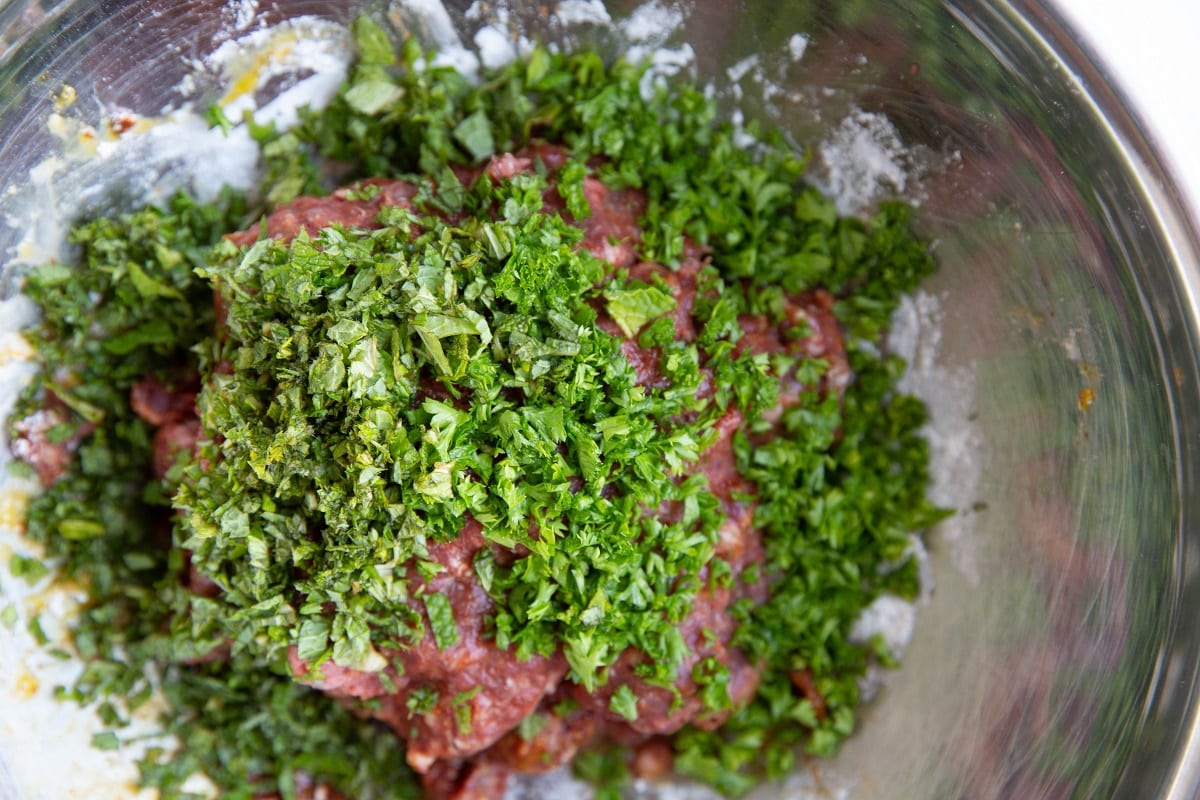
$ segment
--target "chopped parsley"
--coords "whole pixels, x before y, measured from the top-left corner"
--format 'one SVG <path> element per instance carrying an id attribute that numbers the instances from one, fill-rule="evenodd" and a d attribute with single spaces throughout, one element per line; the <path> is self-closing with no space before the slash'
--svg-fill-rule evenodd
<path id="1" fill-rule="evenodd" d="M 623 684 L 614 692 L 610 702 L 610 708 L 627 720 L 633 721 L 638 719 L 637 697 L 628 685 Z"/>
<path id="2" fill-rule="evenodd" d="M 73 640 L 87 667 L 69 694 L 82 702 L 118 700 L 129 711 L 149 698 L 148 668 L 159 674 L 179 752 L 151 750 L 142 763 L 143 783 L 180 798 L 187 775 L 204 772 L 231 797 L 276 790 L 290 798 L 302 773 L 357 798 L 416 796 L 392 735 L 290 677 L 289 647 L 318 672 L 323 662 L 386 676 L 390 657 L 428 635 L 445 651 L 461 639 L 450 599 L 404 577 L 435 578 L 442 568 L 429 553 L 475 519 L 488 542 L 471 565 L 494 606 L 488 634 L 522 658 L 563 653 L 571 681 L 590 691 L 603 686 L 617 657 L 632 647 L 646 655 L 638 675 L 653 685 L 672 686 L 689 648 L 679 628 L 699 592 L 768 582 L 767 602 L 737 601 L 733 642 L 763 673 L 752 702 L 731 710 L 729 669 L 709 657 L 690 671 L 706 711 L 733 715 L 715 731 L 688 726 L 675 737 L 676 769 L 735 795 L 794 766 L 797 748 L 825 755 L 853 730 L 858 680 L 875 653 L 847 637 L 861 610 L 884 591 L 911 598 L 918 587 L 908 537 L 941 517 L 924 497 L 927 459 L 921 404 L 894 391 L 902 365 L 877 347 L 900 297 L 934 268 L 900 205 L 886 205 L 872 221 L 838 217 L 831 202 L 801 183 L 805 160 L 771 137 L 748 153 L 698 89 L 677 85 L 642 96 L 640 66 L 541 50 L 474 83 L 427 60 L 411 40 L 396 54 L 382 28 L 364 17 L 353 24 L 359 58 L 339 96 L 288 132 L 255 128 L 266 162 L 263 195 L 271 205 L 322 192 L 322 160 L 351 164 L 357 178 L 400 177 L 418 188 L 411 208 L 383 207 L 371 229 L 338 227 L 239 247 L 222 235 L 257 223 L 236 196 L 205 207 L 180 194 L 167 205 L 78 226 L 79 269 L 50 264 L 30 274 L 26 289 L 45 312 L 32 336 L 45 366 L 17 416 L 57 402 L 69 420 L 46 435 L 63 443 L 87 426 L 69 471 L 31 505 L 28 534 L 91 593 Z M 674 336 L 675 297 L 664 282 L 636 280 L 580 248 L 588 179 L 645 193 L 640 258 L 678 268 L 690 240 L 711 254 L 698 273 L 691 342 Z M 830 365 L 823 359 L 741 352 L 739 317 L 756 314 L 781 325 L 788 297 L 817 288 L 832 293 L 854 379 L 844 395 L 816 390 Z M 762 531 L 768 559 L 738 572 L 717 554 L 724 507 L 697 466 L 731 407 L 745 418 L 733 445 L 738 472 L 755 486 L 755 527 Z M 130 410 L 130 390 L 148 375 L 169 386 L 199 376 L 199 454 L 152 480 L 153 428 Z M 476 166 L 535 141 L 561 143 L 570 157 L 564 167 L 463 184 L 448 165 Z M 641 386 L 616 337 L 600 327 L 601 311 L 640 346 L 658 348 L 663 386 Z M 637 721 L 638 696 L 624 683 L 611 692 L 610 711 Z M 806 669 L 823 698 L 822 714 L 790 682 L 793 671 Z M 420 686 L 406 697 L 411 715 L 433 713 L 440 695 Z M 471 733 L 473 690 L 451 699 L 459 732 Z M 612 783 L 609 751 L 593 751 L 579 765 Z M 775 421 L 785 376 L 805 387 Z M 184 588 L 193 568 L 220 588 L 205 596 Z M 568 217 L 543 211 L 544 195 L 556 191 Z M 361 183 L 351 198 L 369 201 L 380 188 Z"/>

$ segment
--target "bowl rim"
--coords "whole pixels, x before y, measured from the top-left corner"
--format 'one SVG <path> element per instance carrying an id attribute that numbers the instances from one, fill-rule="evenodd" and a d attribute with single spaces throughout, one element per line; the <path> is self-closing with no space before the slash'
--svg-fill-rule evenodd
<path id="1" fill-rule="evenodd" d="M 1060 75 L 1103 131 L 1099 134 L 1115 148 L 1126 176 L 1136 185 L 1148 232 L 1170 255 L 1171 285 L 1159 288 L 1173 296 L 1174 306 L 1182 312 L 1169 346 L 1179 352 L 1176 362 L 1191 367 L 1185 383 L 1162 381 L 1171 410 L 1177 507 L 1172 537 L 1173 581 L 1164 600 L 1169 609 L 1168 627 L 1142 711 L 1142 732 L 1126 762 L 1125 773 L 1114 796 L 1144 796 L 1132 782 L 1131 765 L 1140 758 L 1138 769 L 1158 775 L 1156 796 L 1164 800 L 1192 800 L 1200 795 L 1200 632 L 1180 609 L 1200 608 L 1200 394 L 1195 376 L 1200 375 L 1200 219 L 1193 201 L 1175 175 L 1165 150 L 1134 101 L 1099 54 L 1052 0 L 981 0 L 982 5 L 1022 24 L 1021 36 L 1039 47 L 1062 68 Z M 14 13 L 30 5 L 30 0 L 0 0 L 0 20 L 14 20 Z M 49 13 L 44 25 L 75 4 L 75 0 L 53 0 L 42 5 Z M 30 31 L 23 31 L 6 47 L 0 47 L 0 61 L 11 48 L 20 46 Z M 1151 725 L 1163 734 L 1154 738 L 1146 735 Z"/>
<path id="2" fill-rule="evenodd" d="M 1148 231 L 1169 252 L 1171 286 L 1159 287 L 1182 313 L 1168 347 L 1178 350 L 1184 372 L 1162 382 L 1171 410 L 1178 500 L 1173 541 L 1173 586 L 1167 587 L 1169 615 L 1167 633 L 1144 704 L 1142 721 L 1145 726 L 1155 725 L 1158 735 L 1150 738 L 1145 727 L 1127 762 L 1114 796 L 1145 797 L 1145 786 L 1131 776 L 1130 765 L 1141 756 L 1139 767 L 1153 775 L 1155 765 L 1161 769 L 1157 795 L 1164 800 L 1192 800 L 1200 795 L 1200 636 L 1181 609 L 1200 607 L 1200 556 L 1194 539 L 1200 535 L 1200 395 L 1195 377 L 1200 373 L 1200 222 L 1191 198 L 1175 175 L 1165 150 L 1135 102 L 1085 35 L 1078 31 L 1053 0 L 997 0 L 1026 25 L 1023 34 L 1043 48 L 1063 68 L 1062 76 L 1104 131 L 1102 135 L 1116 148 L 1128 176 L 1137 186 Z"/>

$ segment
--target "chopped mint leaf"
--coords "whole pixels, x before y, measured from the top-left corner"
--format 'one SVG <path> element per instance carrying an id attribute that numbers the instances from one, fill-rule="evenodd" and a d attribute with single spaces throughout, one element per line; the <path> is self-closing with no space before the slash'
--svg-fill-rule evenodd
<path id="1" fill-rule="evenodd" d="M 111 731 L 104 731 L 93 734 L 92 740 L 92 746 L 100 750 L 109 751 L 118 750 L 120 747 L 120 741 L 115 733 Z"/>
<path id="2" fill-rule="evenodd" d="M 446 650 L 459 642 L 459 636 L 452 609 L 446 596 L 441 594 L 431 594 L 424 597 L 424 605 L 430 621 L 430 626 L 439 649 Z"/>
<path id="3" fill-rule="evenodd" d="M 396 55 L 391 39 L 385 30 L 376 22 L 368 16 L 360 15 L 351 24 L 351 31 L 356 47 L 359 62 L 364 65 L 375 65 L 392 66 L 396 61 Z"/>
<path id="4" fill-rule="evenodd" d="M 642 285 L 635 285 L 628 288 L 607 288 L 604 292 L 608 311 L 626 336 L 633 337 L 650 321 L 674 309 L 676 302 L 672 296 L 660 288 Z"/>
<path id="5" fill-rule="evenodd" d="M 465 149 L 474 161 L 480 161 L 489 156 L 495 151 L 491 125 L 485 112 L 480 110 L 464 118 L 453 130 L 453 136 Z"/>
<path id="6" fill-rule="evenodd" d="M 636 721 L 638 717 L 637 697 L 627 684 L 622 684 L 612 695 L 609 706 L 611 710 L 630 721 Z"/>
<path id="7" fill-rule="evenodd" d="M 14 577 L 22 578 L 30 585 L 36 584 L 51 571 L 41 559 L 14 553 L 10 559 L 9 568 Z"/>
<path id="8" fill-rule="evenodd" d="M 382 77 L 357 79 L 345 94 L 345 100 L 351 108 L 360 113 L 369 114 L 377 113 L 387 108 L 396 102 L 403 95 L 403 90 L 390 81 Z"/>

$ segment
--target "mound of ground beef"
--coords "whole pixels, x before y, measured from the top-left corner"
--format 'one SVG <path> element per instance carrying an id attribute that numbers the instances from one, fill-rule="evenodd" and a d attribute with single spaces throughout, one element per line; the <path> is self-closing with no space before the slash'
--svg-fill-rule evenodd
<path id="1" fill-rule="evenodd" d="M 734 708 L 750 701 L 758 687 L 759 671 L 731 641 L 735 625 L 729 606 L 745 597 L 761 603 L 769 595 L 769 577 L 730 581 L 717 588 L 706 581 L 679 627 L 688 650 L 672 687 L 650 684 L 637 670 L 647 655 L 633 648 L 623 651 L 594 692 L 565 679 L 569 669 L 563 653 L 522 659 L 497 645 L 488 631 L 493 604 L 472 567 L 477 552 L 490 547 L 499 561 L 511 563 L 524 553 L 488 542 L 478 521 L 466 517 L 455 540 L 429 544 L 428 559 L 443 568 L 431 579 L 410 562 L 406 576 L 414 596 L 433 593 L 447 597 L 458 628 L 458 642 L 443 651 L 429 634 L 409 648 L 384 654 L 391 664 L 382 674 L 355 670 L 327 661 L 312 671 L 292 647 L 288 661 L 296 680 L 341 699 L 373 702 L 355 705 L 405 739 L 406 756 L 433 798 L 498 798 L 512 773 L 538 773 L 558 768 L 590 743 L 611 742 L 633 747 L 633 772 L 652 778 L 671 769 L 671 750 L 665 739 L 688 724 L 712 730 L 731 713 L 706 710 L 693 671 L 703 661 L 714 658 L 729 671 L 728 692 Z M 673 318 L 676 338 L 690 342 L 697 337 L 691 314 L 706 250 L 685 240 L 682 260 L 674 268 L 638 260 L 645 197 L 636 190 L 611 190 L 595 177 L 585 177 L 584 191 L 592 216 L 573 220 L 555 188 L 554 174 L 568 161 L 568 151 L 556 145 L 542 144 L 494 157 L 481 169 L 455 168 L 458 179 L 467 186 L 485 174 L 496 182 L 542 167 L 550 174 L 544 209 L 583 229 L 582 248 L 635 279 L 668 287 L 676 303 Z M 736 353 L 779 353 L 827 361 L 818 391 L 841 395 L 851 378 L 831 294 L 815 289 L 786 297 L 783 322 L 776 325 L 763 316 L 742 315 Z M 327 226 L 372 229 L 382 207 L 411 208 L 419 187 L 405 180 L 376 179 L 360 182 L 322 197 L 302 197 L 273 211 L 262 224 L 227 237 L 245 247 L 264 235 L 287 243 L 303 231 L 313 237 Z M 729 563 L 734 577 L 765 559 L 762 537 L 753 525 L 755 486 L 737 473 L 732 439 L 743 423 L 742 413 L 732 404 L 716 424 L 717 436 L 692 469 L 705 475 L 726 516 L 714 555 Z M 204 436 L 196 408 L 199 378 L 185 372 L 171 385 L 150 376 L 132 388 L 131 409 L 155 428 L 153 469 L 159 479 Z M 61 474 L 84 432 L 60 442 L 44 435 L 56 418 L 53 404 L 40 417 L 17 424 L 14 449 L 49 483 Z M 621 350 L 644 387 L 664 388 L 660 349 L 641 346 L 598 306 L 598 328 L 622 339 Z M 629 687 L 637 698 L 637 718 L 632 722 L 611 709 L 612 696 L 621 687 Z M 787 374 L 781 378 L 780 404 L 768 420 L 796 401 L 806 387 Z M 184 574 L 190 592 L 210 597 L 221 590 L 193 568 Z M 436 693 L 437 703 L 414 714 L 415 693 Z M 329 786 L 305 786 L 305 796 L 336 798 Z M 796 687 L 821 707 L 815 688 L 800 675 Z M 469 703 L 471 724 L 465 728 L 457 722 L 461 702 Z M 439 385 L 423 385 L 424 395 L 449 400 Z M 668 522 L 679 508 L 647 509 Z M 700 385 L 701 396 L 714 390 L 710 379 Z M 788 335 L 799 326 L 808 332 L 803 339 Z"/>

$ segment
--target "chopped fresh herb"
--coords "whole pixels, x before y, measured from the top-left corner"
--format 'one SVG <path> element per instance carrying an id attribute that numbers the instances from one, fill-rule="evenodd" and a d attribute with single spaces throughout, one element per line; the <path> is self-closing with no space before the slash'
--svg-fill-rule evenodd
<path id="1" fill-rule="evenodd" d="M 729 692 L 729 669 L 715 658 L 709 657 L 697 664 L 693 670 L 693 678 L 702 688 L 700 694 L 704 707 L 711 711 L 718 711 L 729 708 L 731 704 Z"/>
<path id="2" fill-rule="evenodd" d="M 463 119 L 453 130 L 453 136 L 466 151 L 474 161 L 480 161 L 493 153 L 495 146 L 492 136 L 490 123 L 485 113 L 481 109 Z"/>
<path id="3" fill-rule="evenodd" d="M 475 687 L 474 689 L 457 694 L 452 701 L 457 729 L 460 734 L 469 735 L 473 730 L 473 712 L 471 702 L 478 694 L 481 687 Z"/>
<path id="4" fill-rule="evenodd" d="M 614 692 L 610 702 L 610 709 L 630 721 L 634 721 L 638 719 L 637 697 L 629 686 L 623 684 Z"/>
<path id="5" fill-rule="evenodd" d="M 289 132 L 254 126 L 265 161 L 263 196 L 271 205 L 322 192 L 323 159 L 349 166 L 357 179 L 402 178 L 412 199 L 396 204 L 379 181 L 358 182 L 341 194 L 346 203 L 376 203 L 374 218 L 277 239 L 225 234 L 260 228 L 235 196 L 205 207 L 180 194 L 166 206 L 86 223 L 73 232 L 82 270 L 52 263 L 29 274 L 27 292 L 43 306 L 43 322 L 31 335 L 45 366 L 17 416 L 51 408 L 62 417 L 45 438 L 63 447 L 78 440 L 77 458 L 30 507 L 29 536 L 91 593 L 73 637 L 86 669 L 68 694 L 83 702 L 146 702 L 151 670 L 163 675 L 167 727 L 184 745 L 177 755 L 151 749 L 142 762 L 142 782 L 178 799 L 187 776 L 203 772 L 231 796 L 293 792 L 300 774 L 360 799 L 416 796 L 414 777 L 394 756 L 395 738 L 358 718 L 382 707 L 379 696 L 350 708 L 292 678 L 295 657 L 309 666 L 301 681 L 353 670 L 395 692 L 405 654 L 432 642 L 442 655 L 479 646 L 438 581 L 475 580 L 488 645 L 531 659 L 563 658 L 568 681 L 589 694 L 608 683 L 623 653 L 638 651 L 637 681 L 619 683 L 600 712 L 639 722 L 639 684 L 676 692 L 683 674 L 708 714 L 730 715 L 717 731 L 688 725 L 674 738 L 677 770 L 734 795 L 792 768 L 798 748 L 825 755 L 853 730 L 858 680 L 871 660 L 891 663 L 884 649 L 849 642 L 853 621 L 880 593 L 916 594 L 907 538 L 943 515 L 924 498 L 928 457 L 920 403 L 894 390 L 903 366 L 876 347 L 901 296 L 934 268 L 900 205 L 885 205 L 872 221 L 840 218 L 831 202 L 801 182 L 806 159 L 770 136 L 751 154 L 699 89 L 678 85 L 643 95 L 642 66 L 538 50 L 476 84 L 425 57 L 411 41 L 397 54 L 383 28 L 364 16 L 351 25 L 358 58 L 340 95 Z M 639 196 L 637 236 L 628 262 L 665 265 L 653 278 L 616 268 L 583 245 L 598 188 Z M 135 413 L 130 395 L 148 386 L 195 387 L 194 450 L 183 448 L 161 478 L 160 427 Z M 442 697 L 418 681 L 390 713 L 432 719 L 449 706 L 459 736 L 476 733 L 484 687 Z M 851 384 L 844 394 L 822 387 L 834 364 L 786 346 L 812 334 L 822 313 L 844 334 Z M 766 562 L 735 565 L 721 550 L 729 509 L 741 504 L 762 536 Z M 688 641 L 680 625 L 698 604 L 732 593 L 735 633 Z M 732 708 L 730 665 L 693 647 L 737 647 L 763 674 L 755 697 Z M 619 752 L 588 749 L 575 764 L 611 797 L 628 775 Z M 466 179 L 494 154 L 539 152 L 547 141 L 562 151 L 503 178 Z M 486 541 L 463 567 L 439 553 L 471 520 Z M 518 727 L 526 740 L 578 708 L 583 695 L 531 714 Z M 718 444 L 737 470 L 734 490 L 711 484 L 703 465 Z M 626 354 L 632 343 L 653 355 L 656 380 L 648 382 Z M 822 696 L 822 714 L 789 678 L 802 667 Z M 747 345 L 746 325 L 779 331 L 780 347 Z M 13 558 L 13 569 L 33 582 L 46 567 Z M 684 268 L 697 289 L 688 307 L 678 299 Z M 96 746 L 117 747 L 117 735 L 105 731 Z"/>
<path id="6" fill-rule="evenodd" d="M 620 800 L 624 795 L 622 791 L 629 782 L 629 771 L 622 753 L 617 747 L 595 748 L 581 753 L 573 763 L 574 771 L 577 776 L 595 786 L 597 800 Z"/>
<path id="7" fill-rule="evenodd" d="M 92 746 L 100 750 L 106 750 L 108 751 L 120 749 L 120 742 L 116 734 L 112 731 L 103 731 L 93 735 L 92 740 Z"/>
<path id="8" fill-rule="evenodd" d="M 411 715 L 420 715 L 429 713 L 436 706 L 439 699 L 439 693 L 427 687 L 422 686 L 415 689 L 410 693 L 406 701 L 406 706 Z"/>
<path id="9" fill-rule="evenodd" d="M 28 631 L 38 645 L 43 646 L 49 644 L 49 638 L 44 631 L 41 622 L 40 615 L 36 614 L 29 619 L 27 626 Z"/>
<path id="10" fill-rule="evenodd" d="M 456 624 L 449 601 L 445 595 L 434 594 L 424 597 L 424 604 L 430 620 L 431 629 L 440 649 L 444 650 L 456 644 L 459 638 Z"/>
<path id="11" fill-rule="evenodd" d="M 50 570 L 42 560 L 14 553 L 10 559 L 9 568 L 14 577 L 22 578 L 31 585 L 35 584 L 48 574 Z"/>
<path id="12" fill-rule="evenodd" d="M 531 741 L 545 728 L 549 721 L 548 715 L 542 713 L 535 713 L 524 718 L 518 727 L 518 732 L 523 741 Z"/>
<path id="13" fill-rule="evenodd" d="M 627 288 L 608 287 L 604 292 L 608 312 L 618 324 L 626 336 L 633 337 L 650 321 L 672 310 L 676 304 L 671 295 L 662 289 L 651 286 L 636 286 Z"/>

